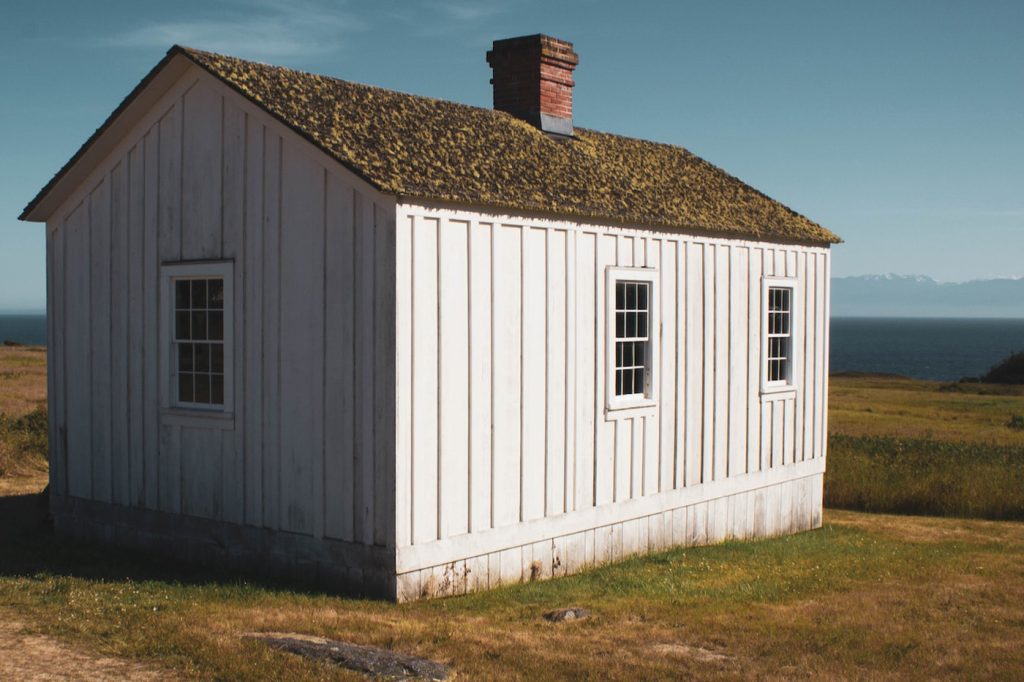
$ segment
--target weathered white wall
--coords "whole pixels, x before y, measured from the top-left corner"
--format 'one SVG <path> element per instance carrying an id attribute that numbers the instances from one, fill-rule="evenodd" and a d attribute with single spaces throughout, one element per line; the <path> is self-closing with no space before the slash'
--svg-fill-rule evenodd
<path id="1" fill-rule="evenodd" d="M 393 545 L 394 351 L 394 199 L 383 197 L 211 77 L 193 68 L 187 72 L 48 224 L 50 319 L 52 483 L 56 494 L 367 544 Z M 234 261 L 234 414 L 228 419 L 189 417 L 160 409 L 159 338 L 164 333 L 158 278 L 161 262 L 228 259 Z"/>
<path id="2" fill-rule="evenodd" d="M 821 472 L 825 455 L 829 249 L 688 236 L 676 232 L 641 230 L 463 211 L 437 206 L 399 205 L 397 221 L 398 413 L 396 532 L 401 573 L 635 517 L 713 497 L 727 480 L 731 492 Z M 659 272 L 660 360 L 656 408 L 605 414 L 605 271 L 608 266 L 649 266 Z M 767 274 L 797 278 L 795 393 L 760 395 L 761 278 Z"/>

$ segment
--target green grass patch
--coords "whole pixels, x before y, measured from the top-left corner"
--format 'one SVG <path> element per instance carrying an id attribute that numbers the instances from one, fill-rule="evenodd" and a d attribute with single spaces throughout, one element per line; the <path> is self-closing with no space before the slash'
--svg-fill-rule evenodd
<path id="1" fill-rule="evenodd" d="M 681 665 L 698 675 L 703 663 L 676 659 L 650 647 L 660 642 L 678 642 L 723 652 L 730 658 L 716 671 L 733 677 L 778 671 L 795 654 L 809 658 L 820 673 L 848 674 L 863 666 L 875 670 L 910 670 L 903 648 L 917 644 L 877 635 L 870 627 L 823 623 L 818 604 L 836 602 L 825 609 L 844 612 L 860 591 L 890 590 L 890 583 L 936 580 L 967 570 L 978 547 L 957 540 L 922 543 L 903 541 L 862 527 L 828 524 L 818 531 L 757 542 L 731 542 L 711 547 L 680 549 L 633 559 L 562 579 L 508 587 L 463 597 L 401 605 L 337 597 L 285 584 L 252 583 L 219 571 L 199 570 L 134 553 L 67 542 L 46 531 L 19 534 L 0 543 L 0 602 L 32 622 L 32 630 L 78 643 L 101 654 L 145 660 L 201 679 L 348 679 L 341 672 L 268 651 L 237 637 L 242 631 L 266 629 L 295 631 L 383 646 L 446 661 L 470 679 L 502 679 L 512 671 L 524 679 L 578 678 L 603 679 L 667 678 L 679 674 Z M 594 618 L 575 626 L 550 626 L 540 618 L 544 611 L 577 604 L 593 610 Z M 822 655 L 823 648 L 849 644 L 857 661 L 836 662 L 835 655 Z"/>
<path id="2" fill-rule="evenodd" d="M 825 506 L 865 511 L 1018 520 L 1024 519 L 1024 445 L 1003 445 L 923 438 L 904 438 L 892 436 L 860 436 L 832 434 L 829 439 L 828 469 L 824 486 Z"/>

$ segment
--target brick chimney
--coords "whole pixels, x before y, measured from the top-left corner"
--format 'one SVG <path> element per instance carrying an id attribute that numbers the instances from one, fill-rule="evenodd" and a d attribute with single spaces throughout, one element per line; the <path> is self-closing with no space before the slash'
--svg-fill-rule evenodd
<path id="1" fill-rule="evenodd" d="M 534 125 L 545 132 L 568 137 L 573 136 L 572 105 L 573 72 L 579 61 L 571 43 L 541 34 L 494 41 L 492 49 L 487 52 L 486 58 L 493 71 L 493 108 L 509 113 Z"/>

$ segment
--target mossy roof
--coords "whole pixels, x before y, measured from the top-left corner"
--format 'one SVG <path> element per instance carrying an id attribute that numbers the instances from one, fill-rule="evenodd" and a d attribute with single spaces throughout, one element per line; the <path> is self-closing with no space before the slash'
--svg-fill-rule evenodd
<path id="1" fill-rule="evenodd" d="M 557 139 L 504 112 L 403 93 L 183 47 L 174 46 L 166 59 L 181 54 L 243 95 L 381 191 L 401 198 L 448 202 L 515 211 L 542 212 L 577 219 L 663 227 L 761 239 L 835 244 L 841 240 L 833 233 L 681 147 L 577 128 L 573 139 Z"/>

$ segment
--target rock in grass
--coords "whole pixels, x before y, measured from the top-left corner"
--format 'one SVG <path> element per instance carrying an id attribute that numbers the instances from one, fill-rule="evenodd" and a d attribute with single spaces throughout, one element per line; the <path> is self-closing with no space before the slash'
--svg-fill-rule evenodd
<path id="1" fill-rule="evenodd" d="M 577 607 L 571 607 L 552 611 L 544 615 L 545 619 L 552 622 L 562 622 L 583 619 L 590 616 L 590 611 L 586 609 Z"/>
<path id="2" fill-rule="evenodd" d="M 273 648 L 315 660 L 331 662 L 352 670 L 378 677 L 405 679 L 448 680 L 450 672 L 447 666 L 430 660 L 398 653 L 385 649 L 293 633 L 267 633 L 245 633 L 243 637 L 257 640 Z"/>

